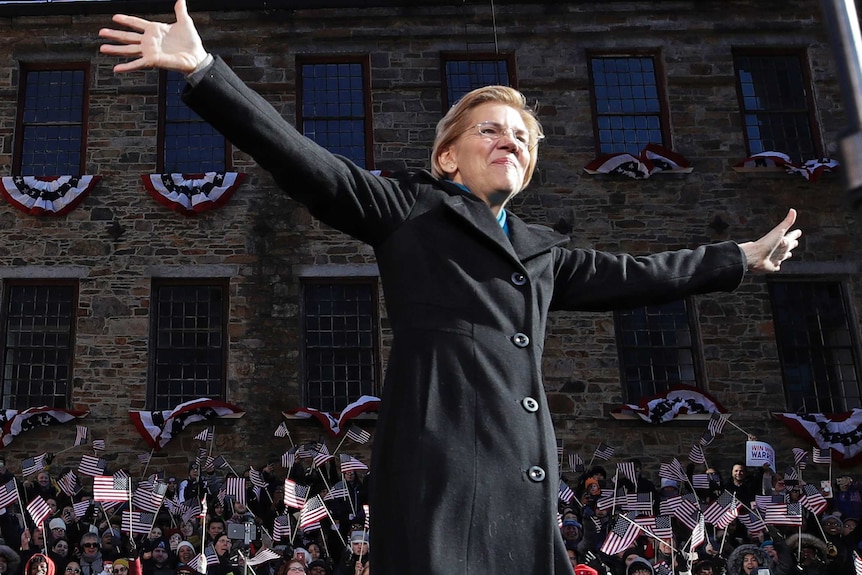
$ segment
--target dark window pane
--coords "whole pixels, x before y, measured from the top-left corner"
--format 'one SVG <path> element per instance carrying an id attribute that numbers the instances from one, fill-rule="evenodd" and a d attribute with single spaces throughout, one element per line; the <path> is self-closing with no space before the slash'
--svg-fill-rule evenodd
<path id="1" fill-rule="evenodd" d="M 83 116 L 86 75 L 84 70 L 33 70 L 23 73 L 24 89 L 22 117 L 23 121 L 22 129 L 23 139 L 21 162 L 21 174 L 39 176 L 62 175 L 80 175 L 81 156 L 83 145 Z"/>
<path id="2" fill-rule="evenodd" d="M 364 68 L 362 63 L 305 64 L 301 65 L 302 83 L 302 107 L 301 116 L 303 133 L 329 151 L 346 157 L 361 167 L 366 167 L 366 132 L 365 102 L 367 95 L 364 89 Z"/>
<path id="3" fill-rule="evenodd" d="M 817 154 L 811 129 L 810 116 L 801 60 L 796 54 L 775 56 L 736 56 L 735 61 L 738 87 L 742 96 L 742 112 L 750 154 L 766 151 L 786 152 L 794 161 L 799 162 L 815 158 Z"/>
<path id="4" fill-rule="evenodd" d="M 451 106 L 467 93 L 476 88 L 493 85 L 510 86 L 508 63 L 507 59 L 484 59 L 480 60 L 447 60 L 444 65 L 444 72 L 446 76 L 447 88 L 447 102 Z"/>
<path id="5" fill-rule="evenodd" d="M 152 393 L 154 409 L 171 409 L 181 403 L 202 397 L 217 399 L 223 397 L 225 365 L 225 333 L 227 321 L 225 309 L 226 288 L 222 285 L 201 284 L 197 285 L 160 283 L 155 281 L 153 289 L 152 334 L 153 348 Z"/>
<path id="6" fill-rule="evenodd" d="M 10 284 L 7 290 L 4 313 L 5 346 L 3 352 L 3 409 L 23 409 L 45 405 L 60 408 L 67 408 L 71 379 L 70 369 L 74 344 L 73 331 L 76 314 L 75 286 L 66 284 L 57 284 L 42 286 Z"/>
<path id="7" fill-rule="evenodd" d="M 185 85 L 185 80 L 182 74 L 177 72 L 167 72 L 164 90 L 165 105 L 164 132 L 164 173 L 192 173 L 223 172 L 227 169 L 225 163 L 225 138 L 183 103 L 180 96 Z"/>
<path id="8" fill-rule="evenodd" d="M 605 153 L 627 152 L 637 156 L 646 144 L 653 143 L 662 144 L 664 140 L 661 130 L 661 107 L 656 76 L 652 57 L 593 57 L 591 61 L 592 80 L 599 130 L 598 135 L 600 152 Z"/>
<path id="9" fill-rule="evenodd" d="M 305 381 L 308 406 L 325 411 L 337 412 L 363 395 L 374 395 L 376 388 L 377 358 L 377 318 L 373 312 L 377 298 L 375 281 L 362 283 L 303 283 L 305 370 Z"/>
<path id="10" fill-rule="evenodd" d="M 856 345 L 849 318 L 851 313 L 842 284 L 830 281 L 792 282 L 776 282 L 769 282 L 776 338 L 789 411 L 832 413 L 845 412 L 861 406 Z"/>
<path id="11" fill-rule="evenodd" d="M 679 300 L 659 306 L 650 306 L 616 312 L 615 317 L 618 348 L 627 401 L 636 403 L 642 398 L 664 392 L 676 385 L 683 384 L 693 386 L 698 385 L 694 343 L 686 300 Z"/>

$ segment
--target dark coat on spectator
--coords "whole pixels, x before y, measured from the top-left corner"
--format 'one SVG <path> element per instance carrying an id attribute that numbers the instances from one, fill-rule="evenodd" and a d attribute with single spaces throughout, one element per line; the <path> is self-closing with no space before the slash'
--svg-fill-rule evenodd
<path id="1" fill-rule="evenodd" d="M 270 105 L 248 88 L 218 59 L 199 84 L 184 93 L 185 102 L 273 175 L 280 186 L 322 221 L 374 247 L 394 336 L 372 455 L 371 542 L 375 575 L 459 573 L 465 575 L 496 573 L 572 573 L 555 517 L 559 475 L 554 430 L 542 383 L 542 353 L 549 310 L 606 310 L 664 302 L 700 292 L 735 289 L 744 274 L 745 257 L 733 242 L 640 258 L 564 248 L 568 238 L 510 215 L 508 239 L 485 202 L 449 182 L 441 181 L 424 171 L 387 178 L 375 176 L 300 136 Z"/>

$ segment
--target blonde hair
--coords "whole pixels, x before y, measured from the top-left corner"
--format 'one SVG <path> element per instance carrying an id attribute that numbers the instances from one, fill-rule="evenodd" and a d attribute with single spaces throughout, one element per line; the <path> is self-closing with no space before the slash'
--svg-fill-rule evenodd
<path id="1" fill-rule="evenodd" d="M 533 109 L 527 106 L 525 95 L 517 90 L 506 86 L 488 86 L 470 91 L 456 103 L 437 124 L 434 144 L 431 151 L 432 173 L 435 177 L 444 178 L 449 176 L 439 162 L 439 156 L 445 151 L 465 132 L 471 128 L 470 111 L 483 103 L 498 103 L 512 107 L 520 113 L 530 135 L 530 157 L 521 189 L 525 188 L 530 182 L 537 162 L 536 145 L 544 137 L 542 128 Z"/>

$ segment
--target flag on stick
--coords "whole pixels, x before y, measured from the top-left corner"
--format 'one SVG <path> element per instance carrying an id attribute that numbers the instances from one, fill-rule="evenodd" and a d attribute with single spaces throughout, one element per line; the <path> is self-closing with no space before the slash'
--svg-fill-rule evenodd
<path id="1" fill-rule="evenodd" d="M 627 516 L 621 515 L 617 517 L 613 526 L 602 545 L 600 551 L 606 554 L 611 555 L 621 552 L 631 546 L 637 538 L 639 531 L 638 526 Z"/>
<path id="2" fill-rule="evenodd" d="M 94 501 L 127 501 L 129 498 L 129 479 L 126 477 L 120 477 L 96 475 L 93 481 L 93 497 Z"/>
<path id="3" fill-rule="evenodd" d="M 27 504 L 26 509 L 36 526 L 41 525 L 44 520 L 52 514 L 51 509 L 45 500 L 37 494 L 31 502 Z"/>
<path id="4" fill-rule="evenodd" d="M 608 460 L 613 456 L 615 452 L 615 448 L 609 446 L 603 442 L 601 442 L 594 453 L 594 457 L 598 458 L 604 461 Z"/>
<path id="5" fill-rule="evenodd" d="M 304 529 L 312 524 L 320 522 L 323 518 L 327 517 L 327 510 L 319 494 L 308 500 L 301 510 L 299 524 L 300 529 Z"/>
<path id="6" fill-rule="evenodd" d="M 348 430 L 346 434 L 348 438 L 355 442 L 360 444 L 364 444 L 368 442 L 371 438 L 371 434 L 367 431 L 354 424 Z"/>
<path id="7" fill-rule="evenodd" d="M 25 459 L 22 463 L 22 475 L 26 477 L 45 469 L 48 456 L 46 452 L 42 454 L 34 457 Z"/>
<path id="8" fill-rule="evenodd" d="M 18 495 L 16 482 L 14 478 L 5 484 L 0 489 L 0 508 L 5 508 L 17 501 Z"/>
<path id="9" fill-rule="evenodd" d="M 73 446 L 81 446 L 86 445 L 88 438 L 88 427 L 79 425 L 76 425 L 76 438 Z"/>
<path id="10" fill-rule="evenodd" d="M 284 503 L 286 507 L 297 509 L 302 509 L 306 503 L 310 489 L 308 486 L 300 485 L 289 479 L 285 479 L 284 492 Z"/>

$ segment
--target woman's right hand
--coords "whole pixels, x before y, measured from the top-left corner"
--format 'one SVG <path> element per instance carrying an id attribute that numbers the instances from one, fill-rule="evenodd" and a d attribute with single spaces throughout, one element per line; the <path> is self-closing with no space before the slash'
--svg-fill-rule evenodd
<path id="1" fill-rule="evenodd" d="M 112 19 L 115 23 L 135 31 L 104 28 L 99 31 L 99 36 L 116 43 L 101 44 L 100 53 L 126 57 L 132 60 L 114 66 L 114 71 L 118 73 L 151 68 L 158 68 L 177 71 L 188 74 L 195 70 L 207 57 L 207 53 L 191 18 L 188 13 L 185 0 L 177 0 L 175 7 L 176 22 L 172 24 L 151 21 L 129 15 L 115 14 Z"/>

